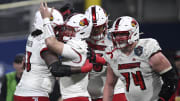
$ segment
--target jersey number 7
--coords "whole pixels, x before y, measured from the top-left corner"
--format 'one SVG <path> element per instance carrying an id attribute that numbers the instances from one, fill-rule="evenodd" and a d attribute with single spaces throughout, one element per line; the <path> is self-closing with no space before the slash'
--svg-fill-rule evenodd
<path id="1" fill-rule="evenodd" d="M 32 53 L 28 51 L 26 53 L 27 57 L 26 60 L 27 58 L 26 62 L 27 60 L 26 67 L 26 69 L 28 73 L 31 69 L 31 65 L 30 60 Z"/>

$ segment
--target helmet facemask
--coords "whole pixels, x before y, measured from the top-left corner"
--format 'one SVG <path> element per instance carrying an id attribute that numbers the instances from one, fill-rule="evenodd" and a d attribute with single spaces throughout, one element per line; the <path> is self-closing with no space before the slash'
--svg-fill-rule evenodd
<path id="1" fill-rule="evenodd" d="M 64 41 L 62 42 L 66 42 L 74 37 L 75 37 L 76 31 L 74 27 L 70 26 L 69 26 L 65 24 L 64 27 L 63 31 L 62 32 L 62 38 L 60 38 Z"/>
<path id="2" fill-rule="evenodd" d="M 53 29 L 57 40 L 62 41 L 62 34 L 64 26 L 62 25 L 58 25 L 53 28 L 55 29 Z"/>
<path id="3" fill-rule="evenodd" d="M 67 42 L 69 40 L 73 38 L 76 39 L 85 39 L 89 37 L 90 36 L 90 32 L 92 28 L 92 23 L 89 23 L 89 21 L 85 15 L 81 14 L 76 14 L 74 15 L 68 19 L 66 21 L 64 25 L 64 27 L 62 33 L 61 39 L 65 42 Z"/>
<path id="4" fill-rule="evenodd" d="M 123 31 L 121 32 L 112 32 L 111 34 L 113 43 L 115 47 L 116 48 L 120 49 L 128 46 L 129 45 L 128 42 L 129 36 L 129 32 L 127 31 Z"/>
<path id="5" fill-rule="evenodd" d="M 107 23 L 106 23 L 102 25 L 97 26 L 95 25 L 94 25 L 91 32 L 90 38 L 94 40 L 100 40 L 104 38 L 107 33 Z"/>

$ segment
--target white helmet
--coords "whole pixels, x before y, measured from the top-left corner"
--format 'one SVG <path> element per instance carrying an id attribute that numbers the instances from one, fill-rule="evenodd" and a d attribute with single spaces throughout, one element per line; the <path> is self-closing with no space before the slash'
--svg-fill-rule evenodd
<path id="1" fill-rule="evenodd" d="M 86 39 L 90 36 L 90 33 L 92 28 L 92 24 L 87 17 L 83 14 L 77 13 L 79 14 L 75 14 L 69 17 L 65 22 L 64 27 L 65 27 L 63 33 L 63 37 L 62 39 L 63 41 L 67 41 L 73 38 Z"/>
<path id="2" fill-rule="evenodd" d="M 124 16 L 117 18 L 114 22 L 112 27 L 109 31 L 111 34 L 113 43 L 116 48 L 120 48 L 127 47 L 129 45 L 133 44 L 134 42 L 139 40 L 139 25 L 137 21 L 133 18 L 128 16 Z M 117 37 L 117 36 L 121 36 L 121 37 Z M 123 35 L 125 37 L 122 37 Z"/>
<path id="3" fill-rule="evenodd" d="M 107 14 L 103 8 L 97 5 L 93 5 L 91 6 L 85 11 L 85 15 L 89 17 L 90 20 L 93 24 L 93 26 L 90 38 L 94 40 L 98 40 L 96 41 L 103 39 L 107 32 L 108 22 L 108 18 Z"/>
<path id="4" fill-rule="evenodd" d="M 63 18 L 61 14 L 58 10 L 54 9 L 53 10 L 52 15 L 50 19 L 51 24 L 54 29 L 56 35 L 58 31 L 58 34 L 60 32 L 59 29 L 64 23 Z M 37 11 L 35 15 L 35 17 L 33 26 L 33 30 L 37 29 L 42 30 L 43 28 L 43 21 L 42 17 L 40 13 L 40 11 Z M 49 12 L 50 12 L 52 8 L 48 8 Z"/>

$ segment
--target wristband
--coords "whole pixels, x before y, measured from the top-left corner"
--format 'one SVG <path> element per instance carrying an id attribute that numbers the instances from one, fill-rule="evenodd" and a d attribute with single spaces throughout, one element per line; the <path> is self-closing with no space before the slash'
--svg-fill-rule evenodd
<path id="1" fill-rule="evenodd" d="M 52 27 L 50 22 L 49 18 L 47 18 L 43 19 L 44 26 L 43 24 L 44 32 L 44 38 L 47 39 L 49 37 L 55 37 L 55 35 Z"/>

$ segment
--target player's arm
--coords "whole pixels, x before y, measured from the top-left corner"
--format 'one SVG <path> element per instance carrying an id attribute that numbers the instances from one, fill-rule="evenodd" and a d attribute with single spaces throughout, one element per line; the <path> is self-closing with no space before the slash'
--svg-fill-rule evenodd
<path id="1" fill-rule="evenodd" d="M 39 8 L 42 17 L 43 19 L 43 21 L 44 25 L 43 23 L 44 33 L 45 41 L 48 48 L 49 49 L 54 52 L 60 55 L 61 55 L 62 51 L 63 51 L 64 43 L 57 40 L 54 33 L 53 29 L 50 22 L 50 18 L 52 14 L 53 10 L 53 8 L 52 8 L 50 13 L 48 10 L 48 9 L 46 1 L 45 3 L 41 2 L 40 9 Z"/>
<path id="2" fill-rule="evenodd" d="M 157 101 L 168 101 L 168 100 L 173 94 L 176 90 L 177 86 L 178 78 L 177 74 L 174 69 L 171 65 L 167 58 L 160 52 L 157 53 L 150 57 L 149 62 L 153 69 L 154 70 L 157 72 L 159 72 L 162 78 L 163 82 L 163 84 L 161 90 L 159 94 L 160 99 Z"/>
<path id="3" fill-rule="evenodd" d="M 103 101 L 112 101 L 114 93 L 114 88 L 118 78 L 117 75 L 116 77 L 112 69 L 108 63 L 107 71 L 107 75 L 104 89 L 103 94 Z"/>
<path id="4" fill-rule="evenodd" d="M 89 64 L 89 60 L 86 60 L 85 64 L 81 67 L 74 67 L 66 65 L 61 64 L 61 62 L 56 54 L 50 51 L 46 50 L 46 51 L 41 52 L 41 55 L 43 59 L 44 59 L 50 70 L 53 75 L 57 77 L 68 76 L 73 75 L 71 74 L 84 73 L 89 72 L 92 68 L 93 66 L 90 62 Z"/>
<path id="5" fill-rule="evenodd" d="M 103 56 L 103 53 L 102 55 L 95 53 L 93 49 L 92 48 L 88 48 L 87 57 L 90 61 L 90 62 L 94 64 L 98 64 L 107 65 L 107 63 Z"/>
<path id="6" fill-rule="evenodd" d="M 54 37 L 49 37 L 45 39 L 46 44 L 48 48 L 49 49 L 59 55 L 61 55 L 64 47 L 64 43 L 59 41 Z"/>

